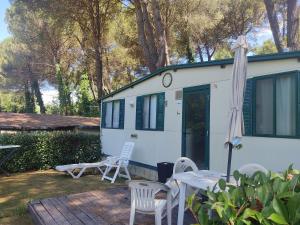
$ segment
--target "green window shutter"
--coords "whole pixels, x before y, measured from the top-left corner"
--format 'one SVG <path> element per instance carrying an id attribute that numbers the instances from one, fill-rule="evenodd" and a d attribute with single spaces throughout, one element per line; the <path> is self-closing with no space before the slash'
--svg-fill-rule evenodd
<path id="1" fill-rule="evenodd" d="M 298 70 L 297 73 L 297 121 L 296 128 L 297 136 L 300 136 L 300 73 Z"/>
<path id="2" fill-rule="evenodd" d="M 246 86 L 245 94 L 244 98 L 243 109 L 244 127 L 245 128 L 244 135 L 247 136 L 251 136 L 253 132 L 253 125 L 252 120 L 253 115 L 252 111 L 253 107 L 253 80 L 251 79 L 247 79 Z"/>
<path id="3" fill-rule="evenodd" d="M 125 99 L 121 99 L 120 102 L 120 107 L 119 122 L 119 127 L 120 129 L 124 129 L 124 124 L 125 108 Z"/>
<path id="4" fill-rule="evenodd" d="M 164 129 L 164 122 L 165 106 L 165 93 L 160 93 L 158 94 L 157 95 L 157 110 L 156 125 L 156 129 L 159 130 L 163 131 Z"/>
<path id="5" fill-rule="evenodd" d="M 144 99 L 143 96 L 138 96 L 136 99 L 136 130 L 141 130 L 143 127 L 143 103 Z"/>
<path id="6" fill-rule="evenodd" d="M 105 124 L 106 110 L 107 103 L 105 102 L 103 102 L 102 105 L 102 110 L 101 123 L 101 127 L 104 128 L 105 128 Z"/>

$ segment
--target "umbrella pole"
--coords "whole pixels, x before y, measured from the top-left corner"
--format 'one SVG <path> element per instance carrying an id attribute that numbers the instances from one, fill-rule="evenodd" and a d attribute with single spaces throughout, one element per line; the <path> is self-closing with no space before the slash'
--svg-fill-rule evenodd
<path id="1" fill-rule="evenodd" d="M 228 156 L 227 171 L 226 181 L 229 182 L 230 180 L 231 165 L 232 153 L 233 146 L 232 143 L 229 143 L 229 149 Z"/>

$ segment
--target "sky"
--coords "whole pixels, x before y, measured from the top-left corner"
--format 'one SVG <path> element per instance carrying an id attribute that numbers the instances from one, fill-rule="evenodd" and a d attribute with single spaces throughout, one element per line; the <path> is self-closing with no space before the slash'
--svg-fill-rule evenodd
<path id="1" fill-rule="evenodd" d="M 2 41 L 9 36 L 9 33 L 7 29 L 7 24 L 5 22 L 5 14 L 6 10 L 9 6 L 10 5 L 9 0 L 0 0 L 1 1 L 0 6 L 0 42 Z"/>

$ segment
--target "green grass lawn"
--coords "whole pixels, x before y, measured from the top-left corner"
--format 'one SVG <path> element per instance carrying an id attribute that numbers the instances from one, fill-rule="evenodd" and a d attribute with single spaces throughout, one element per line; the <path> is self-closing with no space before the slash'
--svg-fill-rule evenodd
<path id="1" fill-rule="evenodd" d="M 32 225 L 31 219 L 27 211 L 27 204 L 30 200 L 39 199 L 50 197 L 61 196 L 69 194 L 84 192 L 94 190 L 98 190 L 116 186 L 124 185 L 124 180 L 119 180 L 113 185 L 106 181 L 104 182 L 101 181 L 99 175 L 88 175 L 84 176 L 79 179 L 73 179 L 68 175 L 51 170 L 44 171 L 40 171 L 20 173 L 14 174 L 9 177 L 0 176 L 0 225 Z"/>

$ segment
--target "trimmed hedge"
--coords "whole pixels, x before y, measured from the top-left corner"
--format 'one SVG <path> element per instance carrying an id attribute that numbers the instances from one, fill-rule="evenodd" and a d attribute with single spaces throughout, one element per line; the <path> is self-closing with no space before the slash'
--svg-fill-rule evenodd
<path id="1" fill-rule="evenodd" d="M 32 170 L 45 169 L 53 168 L 57 165 L 85 162 L 93 162 L 101 160 L 101 146 L 99 138 L 99 135 L 93 134 L 79 133 L 60 131 L 53 132 L 39 132 L 25 133 L 25 132 L 13 134 L 0 134 L 0 144 L 3 145 L 11 144 L 18 145 L 22 145 L 18 152 L 2 167 L 10 172 L 20 172 Z M 0 160 L 6 154 L 8 150 L 0 150 Z"/>

